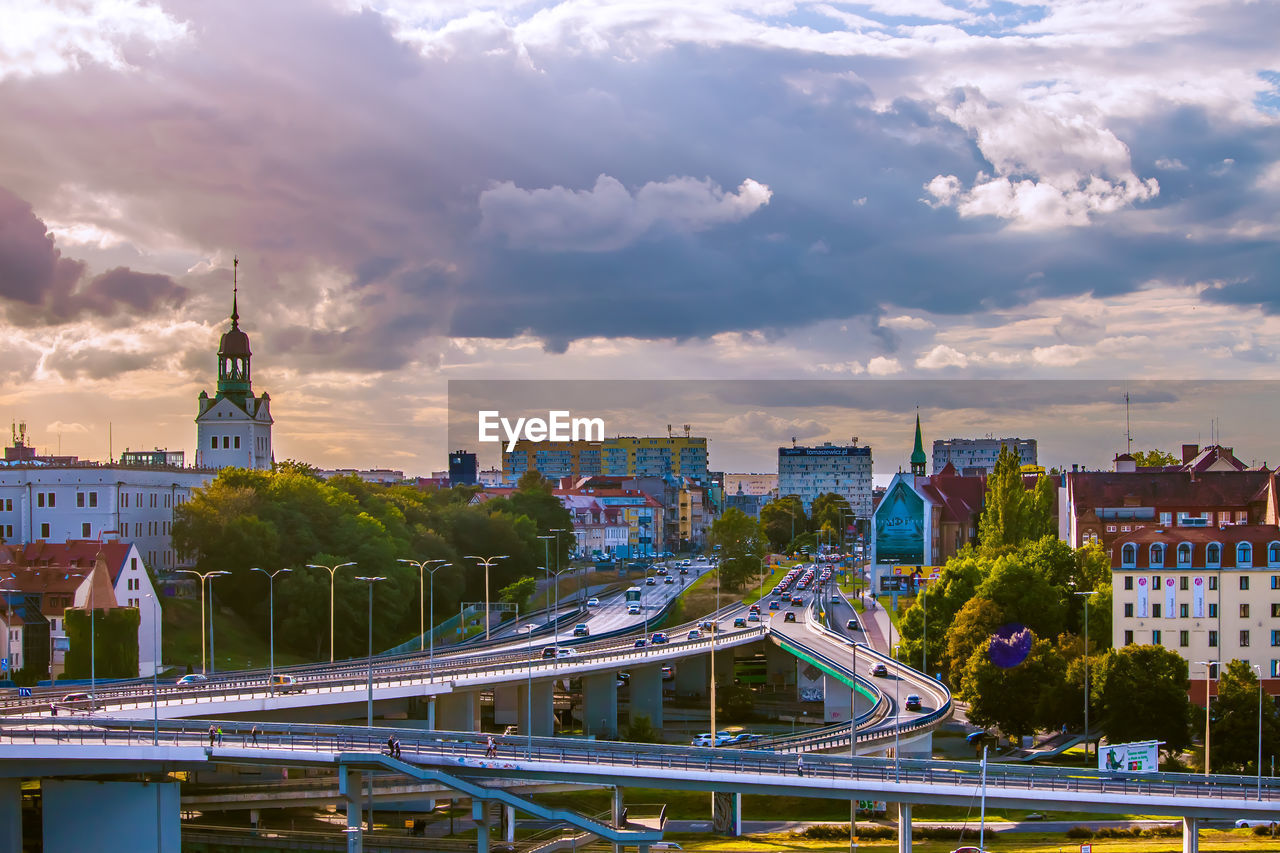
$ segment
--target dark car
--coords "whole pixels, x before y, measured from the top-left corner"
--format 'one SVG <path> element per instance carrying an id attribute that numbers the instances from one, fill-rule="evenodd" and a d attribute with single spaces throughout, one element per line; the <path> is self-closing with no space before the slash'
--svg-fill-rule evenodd
<path id="1" fill-rule="evenodd" d="M 588 625 L 584 623 L 580 623 L 575 625 L 573 632 L 573 636 L 578 637 L 584 637 L 589 636 L 590 632 Z"/>
<path id="2" fill-rule="evenodd" d="M 916 694 L 909 694 L 905 700 L 905 708 L 908 710 L 917 711 L 921 710 L 921 697 Z"/>
<path id="3" fill-rule="evenodd" d="M 770 602 L 769 607 L 770 610 L 780 610 L 780 603 L 777 599 Z"/>
<path id="4" fill-rule="evenodd" d="M 655 632 L 650 638 L 650 642 L 654 645 L 665 644 L 668 642 L 668 636 L 662 632 Z"/>
<path id="5" fill-rule="evenodd" d="M 857 630 L 859 626 L 856 618 L 852 618 L 846 621 L 846 628 L 849 630 Z"/>
<path id="6" fill-rule="evenodd" d="M 792 623 L 796 622 L 796 616 L 794 612 L 788 610 L 784 617 L 784 622 L 788 623 Z"/>
<path id="7" fill-rule="evenodd" d="M 633 648 L 643 648 L 647 646 L 647 640 L 644 638 L 639 638 L 634 641 Z"/>
<path id="8" fill-rule="evenodd" d="M 558 654 L 558 649 L 554 646 L 549 646 L 542 649 L 541 658 L 545 660 L 550 659 L 555 659 Z"/>
<path id="9" fill-rule="evenodd" d="M 886 665 L 882 663 L 876 663 L 870 667 L 870 675 L 877 677 L 888 677 L 888 671 Z"/>
<path id="10" fill-rule="evenodd" d="M 733 622 L 733 627 L 738 628 L 745 628 L 747 625 L 746 619 L 743 617 L 736 617 Z"/>

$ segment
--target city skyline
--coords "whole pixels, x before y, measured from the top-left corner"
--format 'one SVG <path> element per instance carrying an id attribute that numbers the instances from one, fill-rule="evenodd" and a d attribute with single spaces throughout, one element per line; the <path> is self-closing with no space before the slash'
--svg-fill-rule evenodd
<path id="1" fill-rule="evenodd" d="M 311 2 L 196 4 L 96 0 L 11 5 L 0 50 L 0 226 L 1 418 L 24 423 L 39 449 L 95 459 L 158 446 L 195 452 L 196 397 L 216 376 L 215 348 L 230 315 L 232 257 L 240 256 L 240 322 L 255 344 L 254 389 L 271 395 L 277 459 L 299 458 L 323 467 L 394 468 L 423 474 L 446 467 L 449 381 L 496 378 L 687 379 L 1270 379 L 1280 341 L 1275 210 L 1280 192 L 1275 6 L 1242 2 L 1008 4 L 912 2 L 523 3 Z M 1246 458 L 1268 459 L 1266 438 L 1250 439 L 1270 408 L 1247 398 L 1236 407 L 1180 416 L 1178 440 L 1207 442 L 1209 417 Z M 980 429 L 928 430 L 928 438 L 1021 432 L 1007 421 Z M 734 438 L 722 442 L 728 462 L 757 458 Z M 886 417 L 877 468 L 894 448 Z M 1115 435 L 1094 456 L 1122 449 Z"/>

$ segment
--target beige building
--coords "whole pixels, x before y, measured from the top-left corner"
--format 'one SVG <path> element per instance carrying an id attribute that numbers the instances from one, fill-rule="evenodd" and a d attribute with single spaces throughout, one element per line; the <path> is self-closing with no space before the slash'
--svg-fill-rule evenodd
<path id="1" fill-rule="evenodd" d="M 724 491 L 727 496 L 742 494 L 754 496 L 777 497 L 778 475 L 774 473 L 725 473 L 724 478 Z"/>
<path id="2" fill-rule="evenodd" d="M 1240 660 L 1260 667 L 1266 690 L 1274 696 L 1280 687 L 1280 661 L 1280 527 L 1273 525 L 1235 525 L 1210 528 L 1144 528 L 1117 538 L 1112 547 L 1113 591 L 1113 645 L 1154 644 L 1174 650 L 1191 664 L 1190 679 L 1203 685 L 1205 667 L 1195 662 Z"/>

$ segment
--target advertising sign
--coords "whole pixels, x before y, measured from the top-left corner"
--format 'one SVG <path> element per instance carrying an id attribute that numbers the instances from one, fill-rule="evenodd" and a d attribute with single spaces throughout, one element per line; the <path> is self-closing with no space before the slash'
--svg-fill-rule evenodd
<path id="1" fill-rule="evenodd" d="M 923 518 L 924 507 L 922 499 L 905 483 L 900 481 L 882 501 L 875 514 L 875 559 L 877 563 L 921 564 L 925 562 L 924 553 Z"/>
<path id="2" fill-rule="evenodd" d="M 1176 606 L 1175 579 L 1171 576 L 1165 578 L 1164 582 L 1165 586 L 1165 610 L 1164 617 L 1167 619 L 1173 619 L 1177 617 Z"/>
<path id="3" fill-rule="evenodd" d="M 910 591 L 911 587 L 911 577 L 907 575 L 887 575 L 880 578 L 881 593 L 904 592 Z"/>
<path id="4" fill-rule="evenodd" d="M 805 702 L 823 701 L 825 697 L 825 674 L 813 665 L 801 660 L 797 660 L 797 694 L 800 701 Z"/>
<path id="5" fill-rule="evenodd" d="M 1197 576 L 1192 579 L 1193 599 L 1192 608 L 1193 618 L 1205 618 L 1205 578 Z"/>
<path id="6" fill-rule="evenodd" d="M 1099 770 L 1127 772 L 1157 772 L 1158 766 L 1159 741 L 1146 741 L 1142 742 L 1109 745 L 1098 753 Z"/>
<path id="7" fill-rule="evenodd" d="M 1138 618 L 1146 618 L 1148 615 L 1149 593 L 1149 578 L 1140 575 L 1137 579 L 1137 605 L 1136 609 Z"/>

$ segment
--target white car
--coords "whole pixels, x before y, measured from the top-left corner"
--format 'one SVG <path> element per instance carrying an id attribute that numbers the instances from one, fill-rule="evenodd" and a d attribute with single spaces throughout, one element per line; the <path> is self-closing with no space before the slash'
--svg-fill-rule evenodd
<path id="1" fill-rule="evenodd" d="M 632 603 L 628 605 L 628 615 L 637 615 L 641 613 L 641 606 L 637 603 Z"/>
<path id="2" fill-rule="evenodd" d="M 600 605 L 600 601 L 598 597 L 591 597 L 586 601 L 586 606 L 591 607 L 597 607 Z"/>
<path id="3" fill-rule="evenodd" d="M 1260 826 L 1270 826 L 1277 821 L 1261 819 L 1239 819 L 1235 821 L 1236 828 L 1248 828 Z"/>

